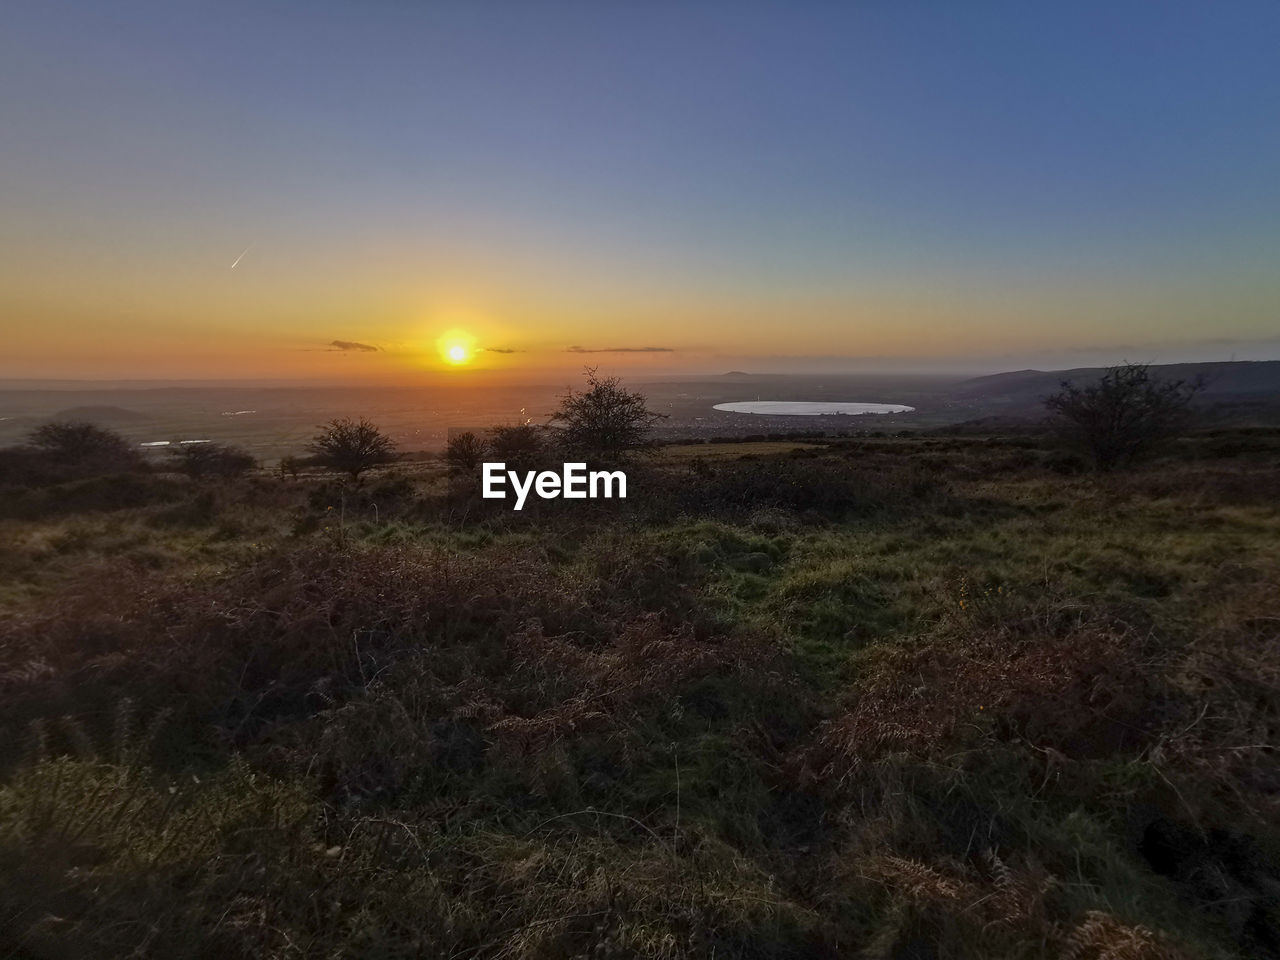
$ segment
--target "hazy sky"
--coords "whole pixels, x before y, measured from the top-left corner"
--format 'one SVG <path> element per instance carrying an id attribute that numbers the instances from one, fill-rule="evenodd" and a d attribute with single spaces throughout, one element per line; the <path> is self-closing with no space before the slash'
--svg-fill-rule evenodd
<path id="1" fill-rule="evenodd" d="M 437 342 L 446 329 L 467 331 L 477 351 L 469 366 L 523 374 L 582 366 L 659 371 L 782 370 L 892 364 L 1019 366 L 1040 358 L 1280 357 L 1280 3 L 777 2 L 316 2 L 7 2 L 0 34 L 0 376 L 414 377 L 442 368 Z"/>

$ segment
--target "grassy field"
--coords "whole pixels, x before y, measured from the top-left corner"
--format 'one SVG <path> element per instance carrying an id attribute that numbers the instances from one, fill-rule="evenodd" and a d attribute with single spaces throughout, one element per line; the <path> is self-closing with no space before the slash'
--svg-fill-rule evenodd
<path id="1" fill-rule="evenodd" d="M 1280 431 L 1200 434 L 1135 472 L 1096 478 L 1033 438 L 943 437 L 670 447 L 637 473 L 628 503 L 499 513 L 459 506 L 438 463 L 400 464 L 349 489 L 330 477 L 255 477 L 211 486 L 157 473 L 0 492 L 0 953 L 16 957 L 272 957 L 1231 958 L 1280 957 Z"/>

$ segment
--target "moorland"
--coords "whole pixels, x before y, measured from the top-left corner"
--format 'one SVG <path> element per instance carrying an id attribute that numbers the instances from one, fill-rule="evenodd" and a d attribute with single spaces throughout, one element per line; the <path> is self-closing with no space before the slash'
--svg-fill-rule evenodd
<path id="1" fill-rule="evenodd" d="M 320 469 L 196 479 L 154 465 L 121 474 L 7 483 L 0 506 L 0 944 L 11 957 L 870 957 L 1239 958 L 1280 956 L 1280 767 L 1274 755 L 1280 716 L 1280 429 L 1224 427 L 1191 432 L 1136 468 L 1095 474 L 1044 434 L 928 434 L 665 446 L 638 466 L 627 502 L 486 512 L 457 494 L 439 457 L 398 460 L 352 482 Z"/>

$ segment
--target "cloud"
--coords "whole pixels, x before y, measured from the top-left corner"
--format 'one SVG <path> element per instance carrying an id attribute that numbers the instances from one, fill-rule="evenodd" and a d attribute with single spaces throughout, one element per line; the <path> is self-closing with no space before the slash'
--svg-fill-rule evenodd
<path id="1" fill-rule="evenodd" d="M 487 352 L 499 354 L 511 354 L 525 352 L 514 348 L 499 348 L 489 347 L 487 348 L 483 348 L 483 352 Z"/>
<path id="2" fill-rule="evenodd" d="M 379 348 L 371 345 L 359 342 L 340 340 L 335 340 L 330 342 L 329 346 L 337 350 L 349 352 L 353 351 L 358 352 L 377 352 Z"/>
<path id="3" fill-rule="evenodd" d="M 575 345 L 567 348 L 566 352 L 583 354 L 606 353 L 672 353 L 676 351 L 672 348 L 648 346 L 642 347 L 585 348 L 581 346 Z"/>

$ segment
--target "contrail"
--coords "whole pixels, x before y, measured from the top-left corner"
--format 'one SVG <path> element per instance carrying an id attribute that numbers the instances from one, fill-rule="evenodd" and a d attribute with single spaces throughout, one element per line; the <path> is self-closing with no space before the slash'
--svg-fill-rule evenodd
<path id="1" fill-rule="evenodd" d="M 231 265 L 231 269 L 235 269 L 238 264 L 246 253 L 248 252 L 252 245 L 252 243 L 248 246 L 247 246 Z"/>

